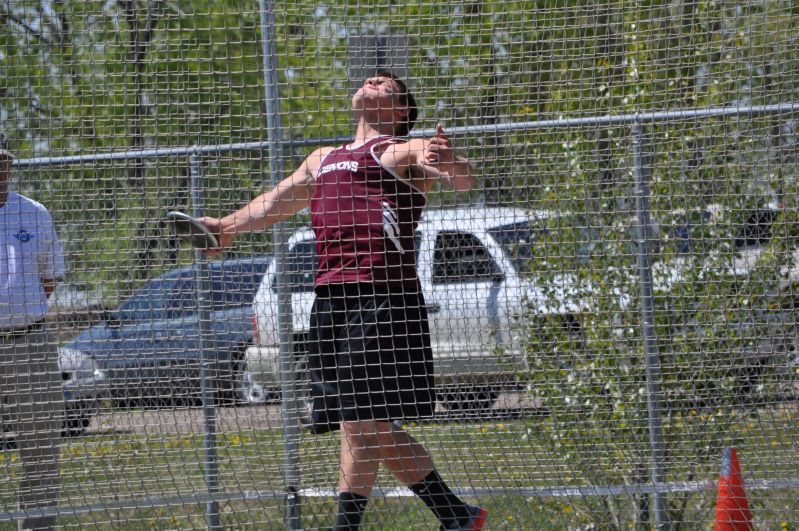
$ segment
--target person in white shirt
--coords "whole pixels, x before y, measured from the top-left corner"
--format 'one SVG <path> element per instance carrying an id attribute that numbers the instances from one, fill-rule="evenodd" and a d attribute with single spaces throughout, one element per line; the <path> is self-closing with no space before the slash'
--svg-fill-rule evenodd
<path id="1" fill-rule="evenodd" d="M 54 509 L 57 505 L 61 484 L 59 469 L 59 448 L 64 412 L 64 399 L 56 344 L 45 326 L 48 296 L 53 292 L 56 280 L 65 273 L 63 253 L 50 214 L 42 204 L 8 190 L 13 155 L 7 148 L 5 135 L 0 131 L 0 396 L 9 414 L 10 428 L 15 434 L 23 469 L 18 491 L 18 505 L 26 515 L 19 522 L 19 529 L 52 529 L 55 523 Z"/>

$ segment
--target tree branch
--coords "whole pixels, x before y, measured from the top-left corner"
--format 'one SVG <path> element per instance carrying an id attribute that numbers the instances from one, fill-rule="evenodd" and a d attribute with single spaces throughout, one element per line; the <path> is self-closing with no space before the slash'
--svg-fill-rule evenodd
<path id="1" fill-rule="evenodd" d="M 50 45 L 55 45 L 56 43 L 52 40 L 33 28 L 22 19 L 7 11 L 0 11 L 0 20 L 4 19 L 8 20 L 21 27 L 25 32 L 39 41 L 39 42 Z"/>

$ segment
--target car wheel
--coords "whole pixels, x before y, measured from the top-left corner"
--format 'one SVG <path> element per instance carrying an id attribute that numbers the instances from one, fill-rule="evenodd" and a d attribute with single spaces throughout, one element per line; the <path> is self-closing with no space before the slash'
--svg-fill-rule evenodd
<path id="1" fill-rule="evenodd" d="M 86 430 L 89 426 L 91 422 L 91 417 L 84 411 L 80 409 L 68 409 L 65 414 L 62 431 L 62 437 L 77 437 L 85 434 Z"/>
<path id="2" fill-rule="evenodd" d="M 482 411 L 489 410 L 495 403 L 499 396 L 499 391 L 493 387 L 476 385 L 455 385 L 445 387 L 437 391 L 437 398 L 447 410 L 464 412 L 469 411 Z"/>

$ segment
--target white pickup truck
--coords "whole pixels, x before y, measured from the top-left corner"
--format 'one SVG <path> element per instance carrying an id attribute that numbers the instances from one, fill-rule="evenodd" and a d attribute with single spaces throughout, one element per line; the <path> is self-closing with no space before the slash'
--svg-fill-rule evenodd
<path id="1" fill-rule="evenodd" d="M 510 208 L 469 207 L 426 211 L 419 225 L 416 237 L 418 271 L 428 309 L 436 379 L 439 399 L 447 409 L 475 409 L 489 407 L 496 399 L 501 388 L 514 384 L 516 374 L 528 367 L 520 344 L 521 328 L 530 325 L 525 319 L 532 316 L 562 316 L 565 324 L 572 326 L 584 307 L 570 292 L 566 279 L 557 286 L 538 286 L 529 272 L 530 244 L 556 218 L 545 212 L 531 212 Z M 289 241 L 284 273 L 291 293 L 292 335 L 299 370 L 303 365 L 304 342 L 307 335 L 310 311 L 314 296 L 313 285 L 316 266 L 314 235 L 309 227 L 294 232 Z M 275 267 L 274 262 L 265 275 L 254 299 L 254 344 L 246 351 L 247 364 L 256 381 L 269 390 L 279 389 L 279 354 L 277 320 L 277 293 L 274 285 Z"/>

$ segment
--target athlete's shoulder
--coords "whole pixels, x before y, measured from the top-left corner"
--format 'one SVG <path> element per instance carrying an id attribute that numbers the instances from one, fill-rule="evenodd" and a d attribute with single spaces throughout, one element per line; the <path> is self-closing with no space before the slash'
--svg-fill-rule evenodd
<path id="1" fill-rule="evenodd" d="M 415 139 L 402 140 L 390 145 L 383 152 L 393 159 L 397 165 L 403 166 L 416 164 L 420 156 L 424 151 L 426 142 L 422 139 Z"/>
<path id="2" fill-rule="evenodd" d="M 311 154 L 306 157 L 305 161 L 305 165 L 308 170 L 313 172 L 321 166 L 323 161 L 329 154 L 338 148 L 330 146 L 326 146 L 315 149 Z"/>
<path id="3" fill-rule="evenodd" d="M 390 152 L 396 154 L 408 153 L 424 149 L 424 141 L 421 139 L 402 139 L 391 137 L 379 145 L 384 146 L 384 152 Z"/>
<path id="4" fill-rule="evenodd" d="M 316 159 L 320 160 L 330 153 L 340 148 L 342 146 L 325 146 L 315 149 L 307 158 L 307 160 Z"/>

